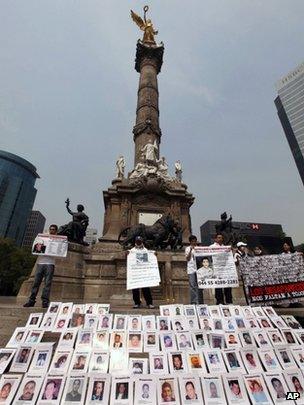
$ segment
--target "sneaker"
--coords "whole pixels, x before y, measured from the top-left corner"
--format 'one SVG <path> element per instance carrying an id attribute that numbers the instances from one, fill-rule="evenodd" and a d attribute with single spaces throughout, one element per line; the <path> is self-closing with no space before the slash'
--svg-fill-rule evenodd
<path id="1" fill-rule="evenodd" d="M 137 304 L 136 304 L 134 306 L 133 304 L 133 309 L 137 309 L 141 306 Z"/>
<path id="2" fill-rule="evenodd" d="M 150 309 L 154 309 L 155 307 L 155 306 L 151 304 L 146 306 Z"/>
<path id="3" fill-rule="evenodd" d="M 35 303 L 33 302 L 27 301 L 29 302 L 27 302 L 22 306 L 25 307 L 34 307 L 35 305 Z"/>

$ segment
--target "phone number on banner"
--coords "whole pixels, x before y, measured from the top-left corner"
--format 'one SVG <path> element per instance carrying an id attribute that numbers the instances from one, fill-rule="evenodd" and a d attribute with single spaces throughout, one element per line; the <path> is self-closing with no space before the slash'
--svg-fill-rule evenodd
<path id="1" fill-rule="evenodd" d="M 214 287 L 218 288 L 233 287 L 237 287 L 239 286 L 238 279 L 230 279 L 228 280 L 212 280 L 202 281 L 198 281 L 198 284 L 199 288 L 207 288 Z"/>

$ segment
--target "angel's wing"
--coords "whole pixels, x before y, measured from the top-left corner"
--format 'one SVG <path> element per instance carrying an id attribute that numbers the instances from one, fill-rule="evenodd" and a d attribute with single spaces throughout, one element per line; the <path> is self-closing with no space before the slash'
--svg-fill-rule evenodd
<path id="1" fill-rule="evenodd" d="M 144 30 L 145 26 L 145 24 L 142 18 L 131 10 L 131 17 L 133 20 L 138 26 L 141 30 Z"/>

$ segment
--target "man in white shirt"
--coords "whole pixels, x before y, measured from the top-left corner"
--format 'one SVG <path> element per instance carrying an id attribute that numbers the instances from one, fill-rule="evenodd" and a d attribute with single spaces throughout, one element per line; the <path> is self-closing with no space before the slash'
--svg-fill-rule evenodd
<path id="1" fill-rule="evenodd" d="M 135 246 L 129 251 L 131 252 L 144 253 L 148 254 L 148 250 L 146 248 L 143 243 L 143 239 L 140 235 L 135 238 Z M 145 287 L 147 288 L 142 288 L 142 292 L 148 308 L 152 309 L 154 308 L 152 296 L 151 291 L 149 287 Z M 133 289 L 132 291 L 134 304 L 133 308 L 139 308 L 141 304 L 140 295 L 140 290 L 139 288 L 137 289 Z"/>
<path id="2" fill-rule="evenodd" d="M 217 305 L 224 304 L 232 304 L 232 289 L 230 288 L 215 288 L 215 293 L 216 303 Z M 222 234 L 221 233 L 217 233 L 214 239 L 214 243 L 209 246 L 212 247 L 216 247 L 223 246 L 224 244 L 224 239 Z M 225 295 L 225 299 L 224 301 L 224 297 Z"/>
<path id="3" fill-rule="evenodd" d="M 187 262 L 187 272 L 189 281 L 190 293 L 190 303 L 196 305 L 203 304 L 203 290 L 198 288 L 196 269 L 196 263 L 194 255 L 195 249 L 197 245 L 197 237 L 192 234 L 189 238 L 190 245 L 186 247 L 185 251 L 185 255 Z"/>
<path id="4" fill-rule="evenodd" d="M 55 258 L 50 256 L 43 255 L 39 256 L 36 262 L 36 272 L 34 281 L 29 299 L 23 306 L 26 307 L 33 307 L 36 301 L 36 297 L 43 279 L 45 280 L 45 284 L 41 295 L 42 305 L 43 308 L 47 308 L 49 305 L 49 300 L 52 280 L 53 278 L 55 266 Z M 52 224 L 49 228 L 49 235 L 56 235 L 58 230 L 58 225 Z"/>

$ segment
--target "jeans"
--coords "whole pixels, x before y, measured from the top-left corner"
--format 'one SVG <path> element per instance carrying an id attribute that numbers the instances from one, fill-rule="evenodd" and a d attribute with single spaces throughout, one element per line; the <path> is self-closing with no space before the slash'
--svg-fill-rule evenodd
<path id="1" fill-rule="evenodd" d="M 44 277 L 44 287 L 42 291 L 41 299 L 43 304 L 47 304 L 49 303 L 49 299 L 51 287 L 55 266 L 50 264 L 38 264 L 36 269 L 36 273 L 29 300 L 32 304 L 36 302 L 36 297 L 43 279 Z"/>
<path id="2" fill-rule="evenodd" d="M 232 304 L 232 289 L 230 288 L 223 288 L 225 289 L 220 288 L 216 288 L 215 291 L 216 304 L 218 305 L 221 304 Z M 224 302 L 224 295 L 225 297 L 225 301 L 227 302 Z"/>
<path id="3" fill-rule="evenodd" d="M 188 274 L 190 291 L 190 303 L 193 304 L 202 304 L 204 303 L 203 298 L 203 290 L 198 288 L 197 277 L 196 273 L 191 273 L 193 274 Z"/>
<path id="4" fill-rule="evenodd" d="M 148 288 L 142 288 L 142 292 L 147 305 L 152 305 L 153 301 L 152 302 L 152 297 L 150 288 L 146 287 Z M 141 301 L 140 300 L 140 289 L 133 289 L 132 291 L 134 304 L 136 305 L 140 305 Z"/>

